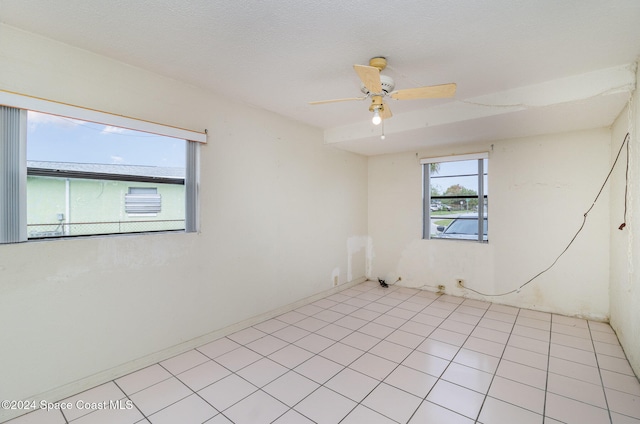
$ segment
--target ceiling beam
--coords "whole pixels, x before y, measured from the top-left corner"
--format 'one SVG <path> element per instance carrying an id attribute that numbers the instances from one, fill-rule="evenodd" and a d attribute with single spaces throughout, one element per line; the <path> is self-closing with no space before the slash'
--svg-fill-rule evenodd
<path id="1" fill-rule="evenodd" d="M 583 74 L 516 88 L 466 99 L 457 100 L 419 110 L 394 115 L 393 119 L 385 121 L 385 135 L 400 134 L 407 132 L 485 118 L 506 115 L 528 110 L 537 110 L 550 109 L 556 106 L 577 103 L 587 104 L 591 100 L 610 95 L 634 91 L 636 84 L 636 64 L 630 64 L 621 66 L 599 70 Z M 324 134 L 325 143 L 329 144 L 354 141 L 379 136 L 381 130 L 367 119 L 356 123 L 325 129 Z"/>

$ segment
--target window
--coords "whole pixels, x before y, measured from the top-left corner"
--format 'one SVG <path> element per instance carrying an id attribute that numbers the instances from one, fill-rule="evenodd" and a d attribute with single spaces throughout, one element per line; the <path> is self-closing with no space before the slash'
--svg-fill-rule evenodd
<path id="1" fill-rule="evenodd" d="M 488 189 L 487 180 L 488 154 L 472 154 L 456 156 L 425 159 L 421 160 L 423 167 L 423 239 L 449 239 L 488 242 Z"/>
<path id="2" fill-rule="evenodd" d="M 156 187 L 130 187 L 127 194 L 125 196 L 125 210 L 127 214 L 139 216 L 155 216 L 162 211 L 162 199 Z"/>
<path id="3" fill-rule="evenodd" d="M 0 243 L 20 242 L 30 239 L 70 236 L 160 231 L 197 231 L 197 187 L 199 143 L 177 138 L 103 124 L 0 106 Z"/>

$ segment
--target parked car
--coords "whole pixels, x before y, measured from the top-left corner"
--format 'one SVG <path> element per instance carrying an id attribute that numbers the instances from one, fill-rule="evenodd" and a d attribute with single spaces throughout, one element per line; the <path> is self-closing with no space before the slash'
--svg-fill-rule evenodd
<path id="1" fill-rule="evenodd" d="M 437 226 L 438 238 L 469 240 L 478 240 L 478 214 L 465 214 L 457 217 L 447 226 Z M 488 221 L 486 216 L 484 217 L 483 236 L 483 240 L 487 242 L 488 238 L 487 232 L 488 230 Z"/>
<path id="2" fill-rule="evenodd" d="M 444 210 L 451 211 L 451 207 L 448 205 L 444 205 L 440 203 L 431 203 L 430 206 L 430 210 L 433 211 L 439 211 Z"/>

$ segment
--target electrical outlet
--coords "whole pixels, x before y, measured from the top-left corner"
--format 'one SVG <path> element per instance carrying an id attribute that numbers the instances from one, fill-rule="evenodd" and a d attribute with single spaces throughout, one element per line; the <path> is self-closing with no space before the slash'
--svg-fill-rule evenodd
<path id="1" fill-rule="evenodd" d="M 464 280 L 462 279 L 457 279 L 456 282 L 457 286 L 461 288 L 464 288 Z"/>

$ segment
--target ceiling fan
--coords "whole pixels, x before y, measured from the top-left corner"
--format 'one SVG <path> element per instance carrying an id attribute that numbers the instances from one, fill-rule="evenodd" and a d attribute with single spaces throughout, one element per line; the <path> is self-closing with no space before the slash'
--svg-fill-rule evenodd
<path id="1" fill-rule="evenodd" d="M 383 119 L 391 118 L 392 114 L 388 105 L 382 98 L 389 97 L 396 100 L 405 100 L 454 97 L 456 89 L 456 84 L 454 83 L 397 90 L 394 91 L 395 83 L 391 77 L 381 74 L 381 71 L 387 67 L 387 59 L 383 57 L 375 57 L 369 60 L 369 66 L 363 65 L 354 65 L 354 69 L 361 80 L 361 90 L 365 95 L 362 97 L 357 97 L 309 102 L 309 104 L 314 105 L 355 100 L 364 100 L 368 98 L 372 100 L 369 111 L 374 113 L 372 120 L 373 124 L 377 125 L 381 123 Z"/>

